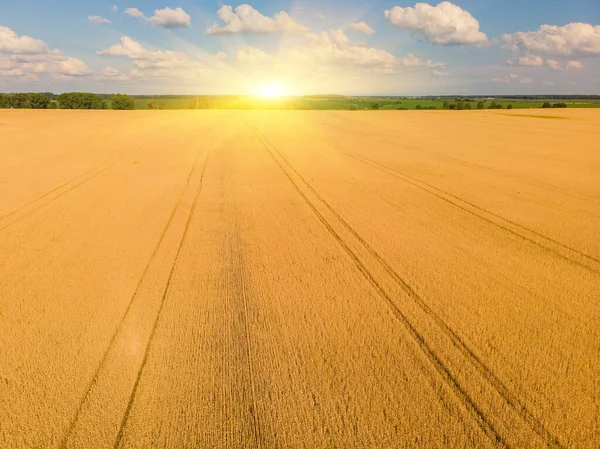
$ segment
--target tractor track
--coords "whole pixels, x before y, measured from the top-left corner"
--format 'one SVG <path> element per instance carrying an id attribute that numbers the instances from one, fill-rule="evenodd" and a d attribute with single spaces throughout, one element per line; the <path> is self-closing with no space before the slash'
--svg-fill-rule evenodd
<path id="1" fill-rule="evenodd" d="M 437 327 L 452 343 L 455 348 L 464 356 L 495 391 L 509 408 L 542 439 L 548 447 L 564 447 L 557 437 L 553 436 L 533 414 L 501 381 L 466 344 L 462 338 L 437 314 L 429 306 L 419 295 L 349 224 L 320 195 L 288 161 L 270 141 L 255 128 L 248 125 L 291 183 L 295 189 L 323 224 L 354 262 L 359 270 L 389 306 L 394 314 L 409 332 L 425 355 L 455 394 L 463 403 L 482 430 L 494 444 L 509 448 L 508 442 L 499 433 L 446 365 L 428 343 L 416 327 L 399 308 L 395 301 L 385 290 L 356 254 L 309 199 L 289 172 L 277 158 L 274 151 L 313 194 L 369 253 L 377 260 L 388 274 L 428 317 L 436 323 Z"/>
<path id="2" fill-rule="evenodd" d="M 195 159 L 187 178 L 186 183 L 179 196 L 172 210 L 149 259 L 145 266 L 134 291 L 120 320 L 112 335 L 108 345 L 93 375 L 91 380 L 88 384 L 84 395 L 80 401 L 75 414 L 69 425 L 68 429 L 60 445 L 61 449 L 66 449 L 71 435 L 74 430 L 82 410 L 94 386 L 97 382 L 101 372 L 108 358 L 110 352 L 121 330 L 127 316 L 136 298 L 144 280 L 161 245 L 181 204 L 190 185 L 191 179 L 198 165 L 202 151 L 198 151 Z"/>
<path id="3" fill-rule="evenodd" d="M 540 248 L 558 258 L 588 270 L 596 274 L 600 274 L 600 259 L 562 243 L 479 206 L 455 195 L 412 176 L 391 168 L 359 154 L 343 150 L 336 145 L 335 150 L 364 164 L 372 167 L 422 190 L 455 207 L 508 233 Z M 501 221 L 507 224 L 499 223 L 493 220 Z M 542 241 L 535 241 L 536 237 Z M 485 213 L 491 217 L 485 217 Z M 512 230 L 510 226 L 517 228 Z M 534 236 L 530 238 L 527 234 Z M 559 249 L 552 248 L 553 245 Z"/>
<path id="4" fill-rule="evenodd" d="M 161 298 L 159 308 L 155 319 L 153 323 L 149 338 L 145 350 L 143 359 L 137 373 L 136 380 L 132 389 L 125 412 L 122 418 L 117 435 L 113 445 L 114 449 L 121 447 L 126 428 L 140 383 L 145 366 L 146 366 L 163 309 L 171 287 L 174 273 L 177 266 L 196 208 L 202 189 L 204 175 L 210 155 L 210 151 L 206 156 L 197 189 L 185 224 L 183 233 L 172 265 L 169 273 L 166 285 Z"/>

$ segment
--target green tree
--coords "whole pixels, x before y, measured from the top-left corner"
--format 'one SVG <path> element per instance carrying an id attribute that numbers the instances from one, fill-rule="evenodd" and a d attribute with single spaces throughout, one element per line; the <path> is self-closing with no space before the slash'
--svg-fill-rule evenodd
<path id="1" fill-rule="evenodd" d="M 148 103 L 147 107 L 149 110 L 153 110 L 157 109 L 157 105 L 155 100 L 150 100 Z"/>
<path id="2" fill-rule="evenodd" d="M 381 106 L 378 102 L 373 103 L 370 107 L 370 109 L 375 110 L 379 110 Z"/>
<path id="3" fill-rule="evenodd" d="M 544 102 L 542 106 L 542 108 L 550 108 L 553 106 L 548 102 Z"/>
<path id="4" fill-rule="evenodd" d="M 477 109 L 481 110 L 484 109 L 484 103 L 483 101 L 479 101 L 477 104 Z"/>
<path id="5" fill-rule="evenodd" d="M 121 94 L 116 94 L 111 96 L 111 102 L 113 110 L 135 110 L 135 103 L 133 99 L 127 95 Z"/>
<path id="6" fill-rule="evenodd" d="M 508 108 L 509 110 L 513 108 L 512 104 L 510 104 L 507 106 L 507 110 Z"/>
<path id="7" fill-rule="evenodd" d="M 166 105 L 164 101 L 161 101 L 158 105 L 158 109 L 160 110 L 164 110 L 166 107 Z"/>
<path id="8" fill-rule="evenodd" d="M 46 95 L 38 93 L 32 93 L 34 94 L 29 94 L 29 103 L 33 109 L 47 109 L 50 102 L 50 99 Z"/>
<path id="9" fill-rule="evenodd" d="M 61 109 L 106 109 L 106 104 L 103 98 L 99 95 L 91 93 L 81 93 L 76 92 L 72 93 L 66 93 L 59 95 L 58 100 Z"/>

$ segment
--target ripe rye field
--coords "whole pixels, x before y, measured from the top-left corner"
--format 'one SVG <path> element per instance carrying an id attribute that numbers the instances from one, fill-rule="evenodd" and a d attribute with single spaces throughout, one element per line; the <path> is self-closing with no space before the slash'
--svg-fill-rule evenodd
<path id="1" fill-rule="evenodd" d="M 205 448 L 600 447 L 600 110 L 559 110 L 535 114 L 564 117 L 563 121 L 524 116 L 523 111 L 324 112 L 312 111 L 0 111 L 0 448 L 201 447 Z"/>

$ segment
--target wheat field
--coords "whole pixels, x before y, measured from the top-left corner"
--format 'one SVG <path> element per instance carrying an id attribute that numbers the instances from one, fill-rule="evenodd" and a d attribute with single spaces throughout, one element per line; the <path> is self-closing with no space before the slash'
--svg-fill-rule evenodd
<path id="1" fill-rule="evenodd" d="M 515 112 L 394 111 L 368 112 L 270 111 L 0 111 L 0 448 L 225 448 L 600 447 L 600 110 L 564 110 L 529 116 Z"/>

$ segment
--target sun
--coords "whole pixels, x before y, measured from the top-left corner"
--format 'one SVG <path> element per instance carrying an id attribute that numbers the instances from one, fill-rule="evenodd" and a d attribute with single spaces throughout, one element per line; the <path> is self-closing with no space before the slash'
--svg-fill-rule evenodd
<path id="1" fill-rule="evenodd" d="M 281 97 L 286 94 L 285 90 L 282 85 L 276 84 L 265 84 L 260 86 L 258 90 L 258 94 L 260 97 L 272 99 Z"/>

